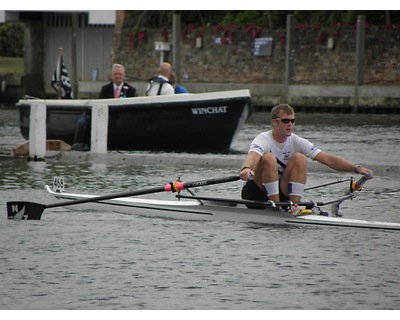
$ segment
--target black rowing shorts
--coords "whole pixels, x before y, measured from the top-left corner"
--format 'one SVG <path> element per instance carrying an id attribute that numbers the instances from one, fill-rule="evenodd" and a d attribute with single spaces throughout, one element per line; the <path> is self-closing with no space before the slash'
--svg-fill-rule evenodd
<path id="1" fill-rule="evenodd" d="M 242 191 L 242 199 L 265 202 L 269 200 L 269 199 L 264 190 L 261 190 L 254 181 L 255 180 L 250 180 L 243 186 Z M 290 200 L 283 193 L 279 186 L 279 191 L 280 201 L 285 201 Z M 256 206 L 246 205 L 248 208 L 261 209 L 263 209 L 259 206 Z"/>

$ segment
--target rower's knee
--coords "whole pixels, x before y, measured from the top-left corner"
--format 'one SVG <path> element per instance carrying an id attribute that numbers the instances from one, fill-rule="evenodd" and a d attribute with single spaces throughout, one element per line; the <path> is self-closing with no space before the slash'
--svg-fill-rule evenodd
<path id="1" fill-rule="evenodd" d="M 260 161 L 262 168 L 276 168 L 277 161 L 275 155 L 271 153 L 268 153 L 264 154 Z"/>
<path id="2" fill-rule="evenodd" d="M 307 166 L 307 157 L 300 153 L 296 153 L 291 157 L 290 162 L 297 168 L 306 168 Z"/>

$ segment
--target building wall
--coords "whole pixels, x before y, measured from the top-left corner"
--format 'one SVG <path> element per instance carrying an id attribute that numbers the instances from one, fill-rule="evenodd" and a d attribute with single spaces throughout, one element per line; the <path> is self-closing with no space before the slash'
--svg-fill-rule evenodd
<path id="1" fill-rule="evenodd" d="M 296 103 L 297 105 L 334 106 L 339 105 L 352 106 L 360 104 L 371 106 L 390 106 L 400 109 L 400 94 L 398 88 L 400 81 L 400 29 L 368 27 L 365 31 L 365 64 L 364 87 L 355 90 L 355 72 L 356 31 L 351 27 L 322 31 L 299 27 L 295 29 L 292 82 L 290 87 L 285 86 L 286 30 L 262 30 L 257 37 L 273 37 L 272 56 L 254 56 L 254 40 L 251 32 L 244 30 L 215 30 L 211 28 L 204 30 L 185 30 L 183 26 L 181 44 L 181 82 L 192 92 L 218 91 L 240 89 L 250 89 L 254 102 L 259 105 L 272 105 L 282 102 Z M 155 50 L 155 41 L 172 41 L 172 30 L 168 29 L 166 34 L 159 29 L 153 30 L 145 30 L 143 39 L 138 39 L 138 33 L 124 27 L 124 11 L 117 11 L 116 26 L 102 25 L 88 25 L 86 13 L 80 13 L 81 17 L 77 37 L 77 69 L 79 84 L 80 98 L 96 98 L 101 86 L 110 80 L 110 71 L 112 63 L 121 63 L 125 65 L 128 79 L 138 90 L 140 95 L 144 95 L 148 79 L 156 75 L 160 59 L 160 52 Z M 64 13 L 47 12 L 28 15 L 29 26 L 25 56 L 28 73 L 22 81 L 26 94 L 42 97 L 46 94 L 54 95 L 54 91 L 50 86 L 50 80 L 56 66 L 59 47 L 63 47 L 65 64 L 72 80 L 75 75 L 72 66 L 71 48 L 72 34 L 71 17 Z M 165 55 L 166 61 L 172 61 L 172 51 Z M 333 48 L 328 47 L 329 35 L 333 38 Z M 97 81 L 93 81 L 93 70 L 97 71 Z M 196 35 L 201 35 L 201 46 L 196 40 Z M 186 83 L 183 79 L 184 75 L 188 75 Z"/>
<path id="2" fill-rule="evenodd" d="M 254 56 L 254 40 L 250 32 L 243 30 L 233 30 L 231 37 L 228 30 L 216 30 L 207 30 L 183 32 L 184 36 L 181 47 L 181 79 L 185 73 L 189 76 L 189 82 L 223 83 L 284 83 L 284 78 L 286 46 L 285 42 L 286 30 L 270 31 L 262 31 L 258 37 L 273 37 L 273 43 L 272 56 Z M 323 31 L 310 28 L 304 29 L 296 28 L 294 37 L 293 84 L 355 84 L 355 71 L 356 32 L 351 26 L 345 28 Z M 365 61 L 364 84 L 387 84 L 400 83 L 400 30 L 394 29 L 367 28 L 365 32 Z M 160 30 L 146 30 L 144 39 L 137 39 L 137 34 L 130 34 L 130 29 L 121 29 L 119 46 L 114 53 L 114 61 L 126 65 L 127 75 L 132 80 L 145 80 L 155 75 L 160 61 L 160 53 L 155 50 L 154 42 L 163 40 L 164 36 Z M 196 34 L 202 34 L 202 48 L 196 47 Z M 333 48 L 328 47 L 328 37 L 333 37 Z M 173 54 L 169 53 L 164 59 L 171 62 Z M 168 30 L 168 41 L 172 40 L 172 30 Z M 221 39 L 225 39 L 226 44 L 221 44 Z"/>

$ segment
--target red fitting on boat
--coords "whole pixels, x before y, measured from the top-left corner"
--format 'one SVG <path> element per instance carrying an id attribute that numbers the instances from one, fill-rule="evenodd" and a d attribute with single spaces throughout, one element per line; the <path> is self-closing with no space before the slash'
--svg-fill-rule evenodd
<path id="1" fill-rule="evenodd" d="M 184 189 L 185 187 L 184 188 L 184 183 L 179 181 L 175 182 L 174 185 L 175 191 L 180 191 Z"/>

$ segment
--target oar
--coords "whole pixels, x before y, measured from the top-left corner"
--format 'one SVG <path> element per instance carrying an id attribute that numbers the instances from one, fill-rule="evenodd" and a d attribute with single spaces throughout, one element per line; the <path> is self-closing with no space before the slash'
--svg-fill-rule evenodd
<path id="1" fill-rule="evenodd" d="M 306 191 L 318 188 L 332 185 L 342 183 L 353 179 L 351 178 L 346 178 L 344 179 L 339 179 L 336 181 L 326 183 L 314 186 L 308 187 L 307 186 L 304 190 Z"/>
<path id="2" fill-rule="evenodd" d="M 55 203 L 46 205 L 32 202 L 25 202 L 17 201 L 7 202 L 7 211 L 8 219 L 40 220 L 42 214 L 44 210 L 49 208 L 74 205 L 92 202 L 97 202 L 110 199 L 133 196 L 163 192 L 174 192 L 183 190 L 189 188 L 204 186 L 235 181 L 240 180 L 239 176 L 227 176 L 229 177 L 216 178 L 212 179 L 195 181 L 186 183 L 178 181 L 174 183 L 169 183 L 162 187 L 158 187 L 133 191 L 117 193 L 95 197 Z"/>

